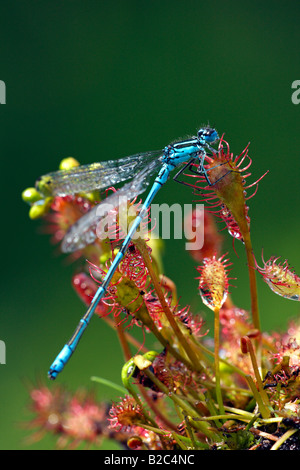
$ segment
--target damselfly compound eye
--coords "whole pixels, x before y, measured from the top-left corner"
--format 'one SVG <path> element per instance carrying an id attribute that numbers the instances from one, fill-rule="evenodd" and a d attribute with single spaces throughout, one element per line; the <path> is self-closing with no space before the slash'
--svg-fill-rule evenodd
<path id="1" fill-rule="evenodd" d="M 208 127 L 204 128 L 199 129 L 198 134 L 198 139 L 202 142 L 204 141 L 208 143 L 212 143 L 216 141 L 219 137 L 217 132 L 215 129 Z"/>

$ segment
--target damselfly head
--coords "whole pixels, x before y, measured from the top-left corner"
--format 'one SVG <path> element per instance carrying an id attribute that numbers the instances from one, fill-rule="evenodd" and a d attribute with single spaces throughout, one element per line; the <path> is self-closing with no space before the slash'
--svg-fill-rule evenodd
<path id="1" fill-rule="evenodd" d="M 217 139 L 218 141 L 219 137 L 217 132 L 214 128 L 206 127 L 205 127 L 198 130 L 198 138 L 201 144 L 202 143 L 214 143 Z"/>

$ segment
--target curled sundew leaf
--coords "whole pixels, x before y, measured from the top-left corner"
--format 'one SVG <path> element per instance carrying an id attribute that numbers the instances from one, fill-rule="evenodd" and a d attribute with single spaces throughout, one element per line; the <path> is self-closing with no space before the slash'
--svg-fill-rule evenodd
<path id="1" fill-rule="evenodd" d="M 264 261 L 262 256 L 263 263 L 263 267 L 259 267 L 257 263 L 255 267 L 262 276 L 264 280 L 273 292 L 283 297 L 291 300 L 300 301 L 300 278 L 289 265 L 288 260 L 281 262 L 281 263 L 277 261 L 281 258 L 279 257 L 272 256 L 268 261 Z"/>
<path id="2" fill-rule="evenodd" d="M 196 179 L 195 189 L 201 190 L 201 198 L 206 202 L 208 206 L 207 210 L 222 220 L 227 228 L 229 233 L 233 238 L 244 242 L 245 238 L 249 236 L 250 224 L 250 218 L 248 214 L 249 209 L 247 201 L 255 195 L 258 188 L 258 184 L 266 174 L 267 172 L 257 180 L 251 184 L 247 184 L 246 179 L 252 174 L 247 171 L 252 164 L 252 160 L 248 154 L 249 143 L 239 156 L 235 156 L 230 150 L 229 145 L 222 136 L 220 140 L 218 149 L 213 151 L 211 155 L 206 157 L 206 163 L 205 168 L 211 184 L 204 186 L 207 182 L 204 176 L 188 175 Z M 247 193 L 248 189 L 255 188 L 253 193 L 249 196 Z M 246 159 L 246 164 L 242 166 L 245 161 Z"/>
<path id="3" fill-rule="evenodd" d="M 199 293 L 204 304 L 212 310 L 220 309 L 224 303 L 228 295 L 229 281 L 227 267 L 233 263 L 226 264 L 228 260 L 223 259 L 227 255 L 224 255 L 217 259 L 215 255 L 212 257 L 203 259 L 203 265 L 198 267 L 197 269 L 200 274 L 199 281 Z"/>

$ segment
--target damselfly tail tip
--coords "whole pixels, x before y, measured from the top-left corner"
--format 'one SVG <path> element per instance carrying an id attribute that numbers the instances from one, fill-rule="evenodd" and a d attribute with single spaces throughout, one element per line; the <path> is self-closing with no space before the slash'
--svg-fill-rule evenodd
<path id="1" fill-rule="evenodd" d="M 60 372 L 61 372 L 71 356 L 73 352 L 73 349 L 67 344 L 66 344 L 51 365 L 48 373 L 48 377 L 52 380 L 54 380 Z"/>
<path id="2" fill-rule="evenodd" d="M 58 374 L 58 372 L 51 368 L 50 369 L 48 372 L 48 378 L 51 380 L 55 380 Z"/>

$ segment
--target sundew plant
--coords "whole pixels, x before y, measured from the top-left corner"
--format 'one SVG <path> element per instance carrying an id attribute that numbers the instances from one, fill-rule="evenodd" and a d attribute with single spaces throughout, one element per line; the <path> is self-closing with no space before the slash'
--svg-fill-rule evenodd
<path id="1" fill-rule="evenodd" d="M 262 331 L 257 292 L 257 280 L 266 282 L 272 291 L 288 301 L 300 301 L 300 281 L 287 260 L 273 257 L 266 261 L 263 256 L 253 254 L 250 233 L 250 200 L 255 195 L 264 174 L 255 182 L 250 181 L 249 169 L 252 163 L 247 147 L 239 156 L 234 156 L 223 137 L 205 155 L 203 173 L 195 162 L 185 168 L 185 184 L 190 188 L 192 197 L 206 206 L 204 212 L 193 210 L 185 220 L 193 232 L 204 229 L 204 245 L 187 253 L 195 262 L 195 287 L 199 295 L 199 311 L 210 311 L 213 319 L 213 331 L 209 333 L 201 315 L 179 301 L 180 294 L 170 275 L 163 272 L 158 241 L 153 239 L 147 229 L 151 215 L 150 210 L 142 217 L 143 235 L 132 239 L 95 311 L 96 315 L 114 329 L 123 351 L 122 386 L 118 385 L 121 396 L 117 402 L 99 402 L 89 391 L 70 392 L 58 384 L 40 384 L 32 387 L 30 394 L 33 419 L 28 425 L 31 440 L 41 439 L 47 432 L 56 436 L 58 448 L 83 446 L 100 448 L 104 438 L 118 442 L 121 449 L 142 450 L 300 450 L 300 322 L 291 321 L 285 333 Z M 105 228 L 93 227 L 90 242 L 76 250 L 72 258 L 77 267 L 71 283 L 83 303 L 89 306 L 102 281 L 113 262 L 129 226 L 141 211 L 141 202 L 136 196 L 120 208 L 116 203 L 111 212 L 113 222 Z M 42 218 L 56 243 L 61 242 L 70 228 L 109 194 L 118 194 L 112 186 L 105 193 L 95 190 L 73 194 L 42 196 L 36 187 L 23 191 L 23 199 L 30 204 L 31 219 Z M 224 233 L 236 243 L 243 243 L 247 263 L 251 311 L 246 311 L 241 304 L 236 306 L 229 289 L 234 282 L 234 265 L 246 261 L 223 252 Z M 69 158 L 61 161 L 60 172 L 67 181 L 69 171 L 80 166 L 76 160 Z M 140 341 L 134 333 L 141 328 L 148 341 Z M 109 384 L 103 377 L 93 377 L 93 381 Z M 145 347 L 152 342 L 153 348 Z M 167 240 L 164 249 L 168 252 Z"/>

